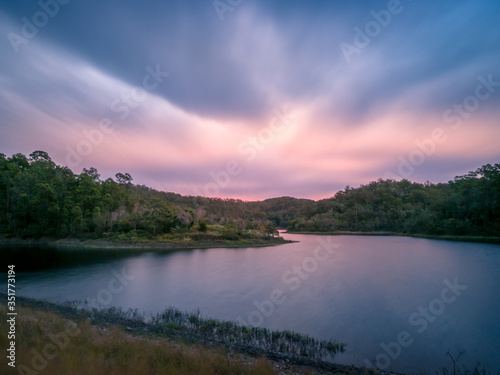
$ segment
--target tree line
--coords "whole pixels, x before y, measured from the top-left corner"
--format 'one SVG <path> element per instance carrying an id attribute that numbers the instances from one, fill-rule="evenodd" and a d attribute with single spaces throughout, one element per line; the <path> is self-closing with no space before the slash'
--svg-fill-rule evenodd
<path id="1" fill-rule="evenodd" d="M 129 173 L 117 173 L 114 180 L 110 178 L 102 180 L 98 171 L 94 168 L 85 169 L 79 174 L 73 173 L 68 167 L 57 165 L 45 151 L 35 151 L 28 156 L 18 153 L 10 157 L 0 154 L 0 232 L 5 236 L 36 238 L 45 236 L 57 238 L 68 237 L 80 237 L 99 238 L 119 233 L 132 233 L 138 237 L 145 236 L 153 237 L 167 233 L 206 232 L 208 224 L 226 234 L 227 239 L 237 239 L 245 231 L 261 232 L 267 235 L 276 233 L 274 227 L 263 211 L 238 200 L 188 197 L 172 193 L 158 191 L 145 186 L 132 184 L 133 178 Z"/>
<path id="2" fill-rule="evenodd" d="M 0 232 L 5 236 L 28 237 L 86 237 L 99 238 L 118 233 L 133 233 L 138 236 L 152 237 L 166 233 L 205 232 L 211 228 L 220 228 L 229 239 L 236 239 L 244 232 L 254 231 L 271 235 L 279 227 L 294 231 L 311 231 L 322 232 L 339 231 L 392 232 L 411 234 L 500 236 L 500 164 L 486 165 L 446 183 L 433 184 L 379 179 L 357 188 L 347 187 L 330 198 L 317 201 L 287 197 L 275 198 L 257 202 L 249 202 L 233 199 L 195 197 L 160 191 L 141 185 L 135 185 L 129 173 L 117 173 L 114 179 L 102 180 L 96 168 L 85 169 L 79 174 L 73 173 L 68 167 L 57 165 L 45 151 L 35 151 L 28 156 L 18 153 L 9 157 L 0 153 Z"/>
<path id="3" fill-rule="evenodd" d="M 500 164 L 487 164 L 468 174 L 456 177 L 452 182 L 435 184 L 411 182 L 405 179 L 399 181 L 379 179 L 357 188 L 347 187 L 330 198 L 317 201 L 296 200 L 291 198 L 278 198 L 267 203 L 268 207 L 262 207 L 274 223 L 293 231 L 353 231 L 374 232 L 383 231 L 407 234 L 448 235 L 459 236 L 500 236 Z"/>

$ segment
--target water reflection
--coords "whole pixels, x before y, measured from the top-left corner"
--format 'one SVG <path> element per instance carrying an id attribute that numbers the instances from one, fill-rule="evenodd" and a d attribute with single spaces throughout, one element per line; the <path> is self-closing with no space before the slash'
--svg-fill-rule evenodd
<path id="1" fill-rule="evenodd" d="M 402 237 L 312 236 L 286 234 L 287 238 L 301 242 L 267 248 L 190 250 L 165 254 L 154 253 L 80 252 L 54 253 L 42 255 L 33 251 L 27 255 L 36 259 L 18 279 L 22 294 L 54 301 L 95 298 L 113 277 L 113 271 L 126 272 L 134 277 L 120 293 L 113 294 L 110 304 L 155 312 L 171 306 L 190 311 L 200 308 L 204 315 L 234 321 L 241 317 L 246 321 L 260 313 L 262 326 L 274 329 L 287 329 L 309 334 L 321 339 L 334 339 L 347 343 L 347 352 L 335 358 L 342 363 L 361 365 L 384 352 L 381 346 L 395 342 L 402 331 L 409 332 L 413 340 L 411 345 L 402 349 L 399 356 L 391 361 L 389 369 L 397 371 L 430 371 L 450 364 L 445 355 L 447 350 L 459 347 L 468 349 L 462 363 L 470 363 L 477 359 L 493 370 L 500 368 L 499 350 L 500 324 L 496 315 L 500 308 L 500 302 L 497 297 L 500 284 L 500 245 L 446 242 Z M 452 281 L 457 279 L 468 288 L 420 333 L 409 321 L 411 315 L 440 296 L 445 279 Z M 330 256 L 314 264 L 307 258 L 314 258 L 320 240 L 339 244 Z M 275 290 L 281 290 L 280 303 L 268 304 Z M 18 258 L 18 264 L 25 266 L 27 258 Z M 300 284 L 289 281 L 291 277 L 300 278 Z"/>

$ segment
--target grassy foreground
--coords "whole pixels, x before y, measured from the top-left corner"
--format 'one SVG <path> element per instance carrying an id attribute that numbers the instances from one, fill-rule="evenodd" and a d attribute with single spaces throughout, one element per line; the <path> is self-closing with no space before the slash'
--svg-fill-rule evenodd
<path id="1" fill-rule="evenodd" d="M 17 347 L 16 368 L 8 367 L 5 354 L 0 357 L 0 374 L 37 374 L 41 373 L 62 375 L 69 374 L 77 375 L 100 374 L 115 375 L 132 374 L 136 375 L 159 374 L 277 374 L 271 362 L 262 358 L 250 358 L 238 355 L 231 356 L 224 349 L 207 347 L 200 345 L 188 345 L 165 338 L 129 335 L 119 326 L 94 326 L 90 321 L 67 319 L 60 313 L 50 312 L 28 307 L 19 308 L 16 337 Z M 8 348 L 7 325 L 3 319 L 0 325 L 0 342 L 2 348 Z M 2 307 L 0 310 L 3 315 L 6 309 Z"/>
<path id="2" fill-rule="evenodd" d="M 271 331 L 261 328 L 235 327 L 233 323 L 203 318 L 195 314 L 184 313 L 171 308 L 160 314 L 147 317 L 131 310 L 126 312 L 118 309 L 94 310 L 75 308 L 76 304 L 59 305 L 18 296 L 16 307 L 18 314 L 16 318 L 16 368 L 9 367 L 6 355 L 0 356 L 0 374 L 98 374 L 264 374 L 349 374 L 353 375 L 379 374 L 379 371 L 333 364 L 313 359 L 315 353 L 320 354 L 325 350 L 331 354 L 343 350 L 343 344 L 319 341 L 306 336 L 284 331 Z M 0 347 L 5 350 L 9 345 L 7 334 L 9 327 L 5 318 L 0 323 Z M 5 304 L 1 304 L 0 314 L 6 316 Z"/>

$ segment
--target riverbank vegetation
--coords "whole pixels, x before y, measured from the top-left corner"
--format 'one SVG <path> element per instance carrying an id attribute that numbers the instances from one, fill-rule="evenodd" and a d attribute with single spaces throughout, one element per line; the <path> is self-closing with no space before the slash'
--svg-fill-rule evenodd
<path id="1" fill-rule="evenodd" d="M 85 169 L 79 174 L 75 174 L 67 167 L 56 165 L 45 151 L 35 151 L 27 157 L 18 153 L 10 157 L 0 154 L 0 233 L 5 237 L 40 238 L 40 237 L 98 239 L 131 243 L 165 242 L 230 241 L 244 244 L 272 239 L 277 236 L 276 228 L 281 227 L 293 232 L 359 232 L 438 236 L 450 239 L 479 238 L 483 241 L 500 237 L 500 164 L 486 165 L 446 183 L 433 184 L 379 179 L 357 188 L 347 187 L 330 198 L 317 201 L 284 197 L 257 202 L 245 202 L 240 200 L 186 196 L 132 184 L 133 178 L 127 173 L 117 173 L 114 180 L 110 178 L 102 180 L 96 168 Z"/>
<path id="2" fill-rule="evenodd" d="M 79 303 L 61 305 L 20 297 L 18 304 L 16 339 L 16 359 L 17 369 L 12 369 L 11 373 L 37 373 L 42 371 L 55 374 L 149 374 L 153 373 L 170 374 L 253 374 L 303 373 L 315 374 L 322 369 L 346 369 L 345 373 L 358 373 L 349 367 L 317 361 L 323 355 L 333 355 L 344 350 L 344 345 L 333 342 L 320 341 L 307 336 L 285 331 L 270 331 L 264 328 L 244 327 L 235 324 L 201 317 L 199 313 L 185 313 L 172 308 L 153 316 L 140 315 L 135 311 L 123 311 L 115 308 L 90 310 Z M 8 348 L 7 337 L 8 323 L 4 321 L 0 325 L 0 345 Z M 5 356 L 0 362 L 3 369 L 8 369 Z M 6 310 L 3 305 L 0 309 L 5 315 Z"/>

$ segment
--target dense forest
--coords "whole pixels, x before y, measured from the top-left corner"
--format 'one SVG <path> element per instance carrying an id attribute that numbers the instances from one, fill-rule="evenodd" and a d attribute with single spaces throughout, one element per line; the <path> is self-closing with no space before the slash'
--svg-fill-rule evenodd
<path id="1" fill-rule="evenodd" d="M 9 158 L 0 153 L 0 232 L 5 236 L 36 238 L 43 236 L 57 238 L 67 237 L 92 238 L 127 239 L 137 237 L 153 237 L 168 233 L 176 233 L 197 232 L 201 234 L 211 229 L 223 234 L 225 239 L 236 240 L 241 236 L 255 237 L 275 235 L 276 230 L 263 211 L 237 200 L 207 199 L 200 197 L 185 197 L 178 194 L 162 192 L 143 186 L 131 184 L 133 180 L 129 173 L 117 173 L 114 179 L 101 180 L 98 171 L 94 168 L 85 169 L 79 174 L 75 174 L 68 167 L 56 165 L 45 151 L 36 151 L 27 156 L 18 153 Z"/>
<path id="2" fill-rule="evenodd" d="M 500 164 L 490 165 L 488 164 L 466 175 L 457 177 L 448 183 L 430 184 L 413 183 L 407 180 L 396 181 L 392 180 L 380 180 L 355 188 L 347 187 L 331 198 L 313 202 L 295 202 L 293 211 L 288 211 L 283 207 L 267 210 L 269 218 L 275 223 L 292 231 L 361 231 L 365 232 L 382 231 L 412 234 L 467 236 L 500 236 Z"/>
<path id="3" fill-rule="evenodd" d="M 102 180 L 96 168 L 85 169 L 79 174 L 75 174 L 67 167 L 56 165 L 45 151 L 35 151 L 28 156 L 17 154 L 10 157 L 0 153 L 0 231 L 4 236 L 37 238 L 42 237 L 62 238 L 66 237 L 107 238 L 154 237 L 167 233 L 203 233 L 216 229 L 229 239 L 237 239 L 242 236 L 273 236 L 278 226 L 293 231 L 308 231 L 331 232 L 335 231 L 392 232 L 410 234 L 500 236 L 500 164 L 487 165 L 447 183 L 424 184 L 407 181 L 380 180 L 355 188 L 347 187 L 330 198 L 317 201 L 284 197 L 257 202 L 246 202 L 239 200 L 185 196 L 156 190 L 132 183 L 133 179 L 128 173 L 117 173 L 114 179 Z"/>

